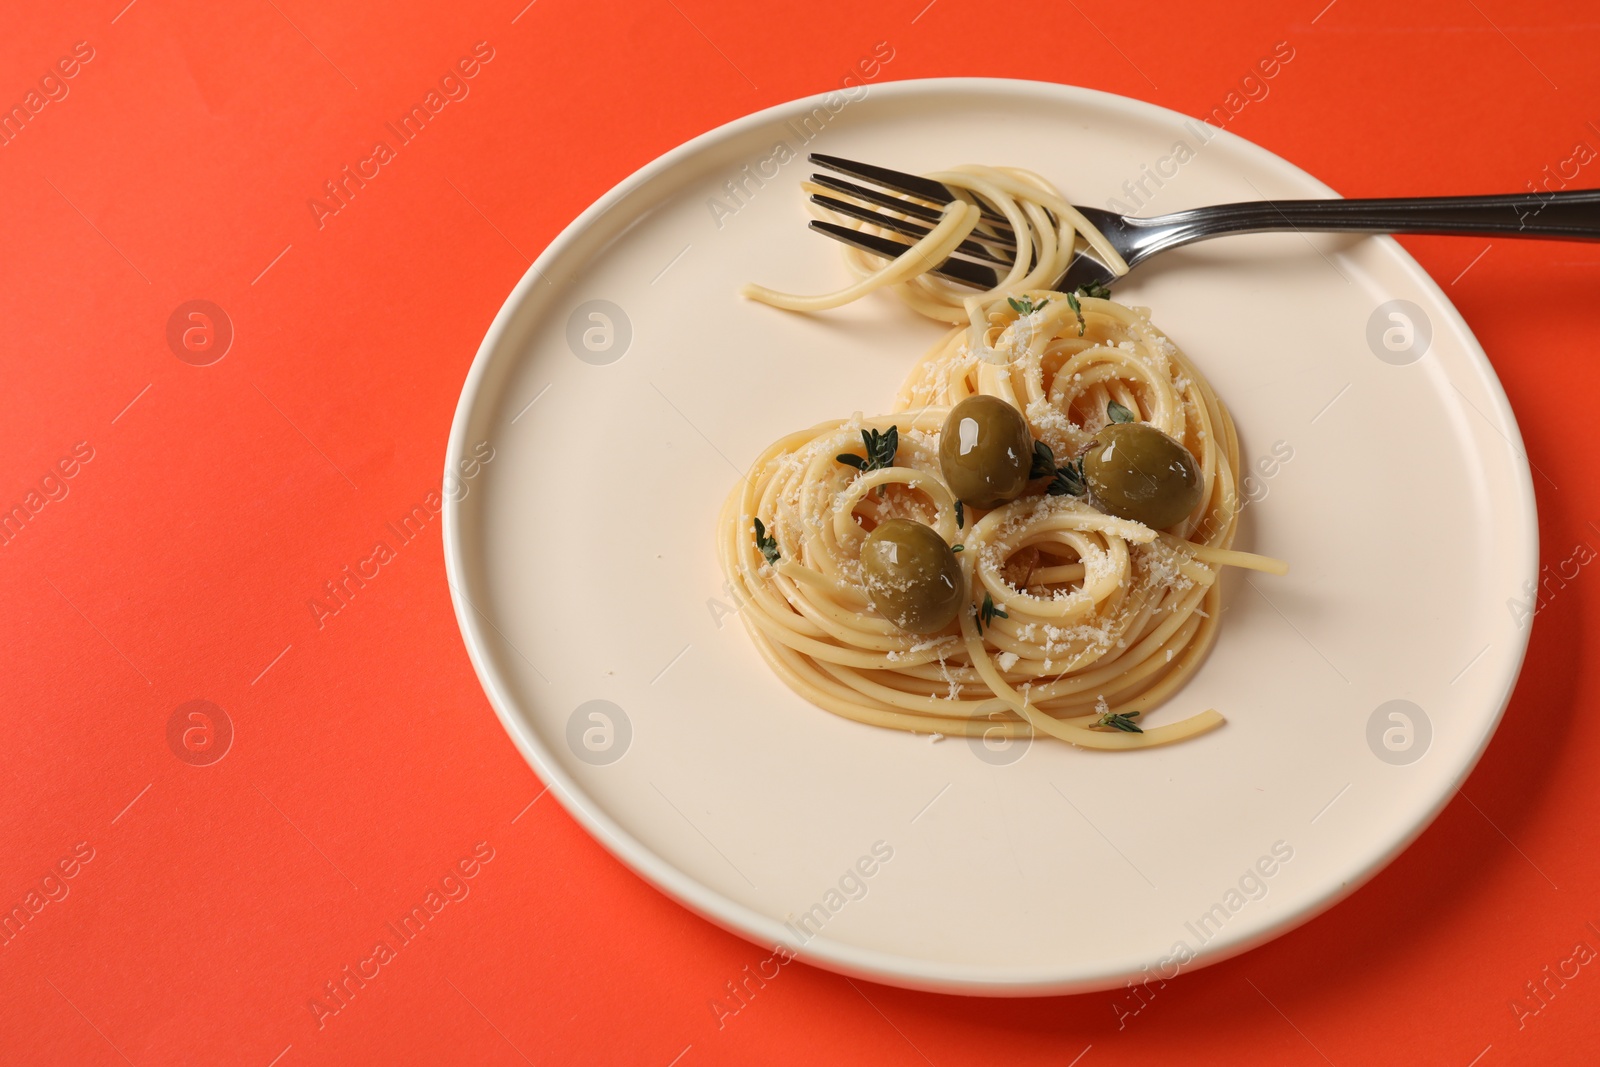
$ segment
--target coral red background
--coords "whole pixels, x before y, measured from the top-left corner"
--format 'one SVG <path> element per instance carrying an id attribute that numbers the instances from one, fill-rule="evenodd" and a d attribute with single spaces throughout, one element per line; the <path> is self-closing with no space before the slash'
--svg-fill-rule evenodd
<path id="1" fill-rule="evenodd" d="M 23 907 L 60 860 L 74 872 L 0 950 L 0 1060 L 7 1064 L 670 1063 L 1049 1063 L 1573 1063 L 1600 1038 L 1600 963 L 1531 1000 L 1524 985 L 1599 938 L 1600 659 L 1578 660 L 1594 636 L 1597 579 L 1587 570 L 1548 597 L 1505 725 L 1461 793 L 1413 849 L 1343 905 L 1262 949 L 1174 981 L 1120 1031 L 1108 994 L 1005 1002 L 909 993 L 792 965 L 721 1026 L 708 1002 L 764 951 L 696 919 L 617 864 L 546 796 L 505 737 L 471 673 L 449 606 L 436 521 L 320 632 L 305 601 L 369 551 L 372 535 L 439 486 L 445 437 L 462 377 L 493 312 L 542 246 L 598 194 L 667 148 L 749 110 L 832 87 L 880 40 L 896 52 L 880 79 L 960 74 L 1063 80 L 1205 114 L 1281 39 L 1297 56 L 1229 126 L 1353 195 L 1516 191 L 1600 140 L 1600 24 L 1591 4 L 1458 0 L 1064 6 L 904 0 L 729 5 L 709 0 L 398 2 L 99 0 L 9 7 L 0 39 L 0 104 L 21 103 L 80 41 L 93 53 L 0 151 L 1 505 L 41 504 L 1 553 L 0 906 Z M 1502 375 L 1535 465 L 1545 560 L 1600 542 L 1600 491 L 1592 449 L 1598 246 L 1443 238 L 1404 241 L 1459 305 Z M 320 228 L 307 203 L 480 40 L 494 51 L 458 100 Z M 306 1003 L 482 841 L 493 856 L 424 934 L 323 1025 Z M 234 328 L 230 349 L 207 367 L 177 359 L 166 326 L 178 306 L 200 298 L 221 307 Z M 168 721 L 191 699 L 212 701 L 233 727 L 222 759 L 198 766 Z M 1572 183 L 1600 186 L 1600 162 Z"/>

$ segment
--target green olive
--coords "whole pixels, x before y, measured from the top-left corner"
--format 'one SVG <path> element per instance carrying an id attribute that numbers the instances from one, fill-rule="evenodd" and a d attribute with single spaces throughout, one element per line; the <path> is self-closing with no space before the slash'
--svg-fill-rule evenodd
<path id="1" fill-rule="evenodd" d="M 1020 496 L 1028 483 L 1034 442 L 1028 425 L 1019 410 L 1001 398 L 979 394 L 963 400 L 952 408 L 943 427 L 940 445 L 941 469 L 948 486 L 963 503 L 982 509 L 992 508 Z"/>
<path id="2" fill-rule="evenodd" d="M 906 519 L 891 519 L 876 527 L 866 538 L 861 555 L 867 597 L 874 608 L 902 630 L 922 634 L 939 631 L 955 619 L 965 599 L 963 576 L 953 550 L 935 530 L 924 524 Z"/>
<path id="3" fill-rule="evenodd" d="M 1112 423 L 1099 431 L 1083 456 L 1083 469 L 1092 502 L 1104 512 L 1160 530 L 1176 525 L 1188 516 L 1200 502 L 1202 487 L 1198 461 L 1183 445 L 1155 427 L 1143 422 Z"/>

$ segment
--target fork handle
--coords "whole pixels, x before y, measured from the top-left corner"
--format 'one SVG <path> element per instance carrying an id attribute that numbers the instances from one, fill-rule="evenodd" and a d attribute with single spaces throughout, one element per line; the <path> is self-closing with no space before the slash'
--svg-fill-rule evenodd
<path id="1" fill-rule="evenodd" d="M 1217 235 L 1290 230 L 1337 232 L 1538 237 L 1577 240 L 1600 240 L 1600 190 L 1573 190 L 1548 193 L 1415 198 L 1259 201 L 1212 206 L 1145 219 L 1127 218 L 1125 222 L 1138 245 L 1138 230 L 1148 227 L 1165 233 L 1151 233 L 1149 247 L 1139 249 L 1145 255 Z"/>

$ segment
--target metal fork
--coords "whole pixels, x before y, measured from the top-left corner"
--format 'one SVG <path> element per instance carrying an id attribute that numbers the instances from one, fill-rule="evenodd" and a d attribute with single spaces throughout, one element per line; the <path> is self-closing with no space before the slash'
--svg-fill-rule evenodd
<path id="1" fill-rule="evenodd" d="M 1577 190 L 1546 193 L 1412 198 L 1257 201 L 1210 206 L 1146 218 L 1129 217 L 1093 207 L 1076 207 L 1123 256 L 1130 268 L 1168 249 L 1223 235 L 1274 231 L 1437 234 L 1600 240 L 1600 190 Z M 870 184 L 862 185 L 827 174 L 814 174 L 811 182 L 834 194 L 814 193 L 811 201 L 838 214 L 883 228 L 914 241 L 926 235 L 956 194 L 941 183 L 922 177 L 823 154 L 810 154 L 811 163 Z M 983 223 L 932 274 L 978 289 L 993 289 L 1016 258 L 1016 238 L 1004 216 L 979 200 Z M 1053 289 L 1069 292 L 1093 284 L 1109 288 L 1118 280 L 1109 267 L 1080 242 L 1078 253 Z M 904 252 L 910 243 L 815 219 L 810 228 L 867 252 L 891 258 Z M 907 219 L 875 212 L 870 205 L 890 208 Z"/>

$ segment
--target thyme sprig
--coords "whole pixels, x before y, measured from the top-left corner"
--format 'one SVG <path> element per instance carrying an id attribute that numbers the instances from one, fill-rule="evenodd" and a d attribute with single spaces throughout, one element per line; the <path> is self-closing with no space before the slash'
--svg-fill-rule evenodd
<path id="1" fill-rule="evenodd" d="M 836 456 L 837 462 L 856 468 L 863 474 L 876 470 L 894 467 L 898 447 L 898 426 L 892 426 L 886 431 L 881 432 L 875 429 L 863 429 L 861 433 L 866 454 L 864 457 L 853 453 L 841 453 Z M 884 494 L 884 486 L 879 485 L 877 493 L 881 498 Z"/>
<path id="2" fill-rule="evenodd" d="M 1076 315 L 1078 326 L 1078 336 L 1084 336 L 1086 329 L 1086 320 L 1084 319 L 1080 302 L 1075 294 L 1071 293 L 1066 293 L 1064 297 Z"/>
<path id="3" fill-rule="evenodd" d="M 1143 733 L 1142 728 L 1131 720 L 1143 714 L 1139 711 L 1120 713 L 1108 711 L 1099 717 L 1093 725 L 1100 727 L 1108 727 L 1119 731 L 1131 733 Z"/>
<path id="4" fill-rule="evenodd" d="M 1057 469 L 1046 491 L 1051 496 L 1065 495 L 1081 497 L 1087 493 L 1087 482 L 1083 467 L 1082 457 L 1077 457 Z"/>
<path id="5" fill-rule="evenodd" d="M 992 595 L 986 590 L 981 607 L 975 609 L 975 613 L 979 634 L 983 633 L 984 627 L 992 624 L 994 618 L 1009 618 L 1008 613 L 993 602 Z"/>
<path id="6" fill-rule="evenodd" d="M 1049 495 L 1084 496 L 1086 491 L 1086 484 L 1081 457 L 1073 459 L 1063 466 L 1057 467 L 1052 449 L 1043 441 L 1035 440 L 1030 478 L 1051 478 L 1046 490 Z"/>
<path id="7" fill-rule="evenodd" d="M 767 535 L 765 526 L 760 518 L 754 518 L 755 541 L 757 546 L 769 564 L 776 564 L 782 556 L 778 547 L 775 535 Z"/>

